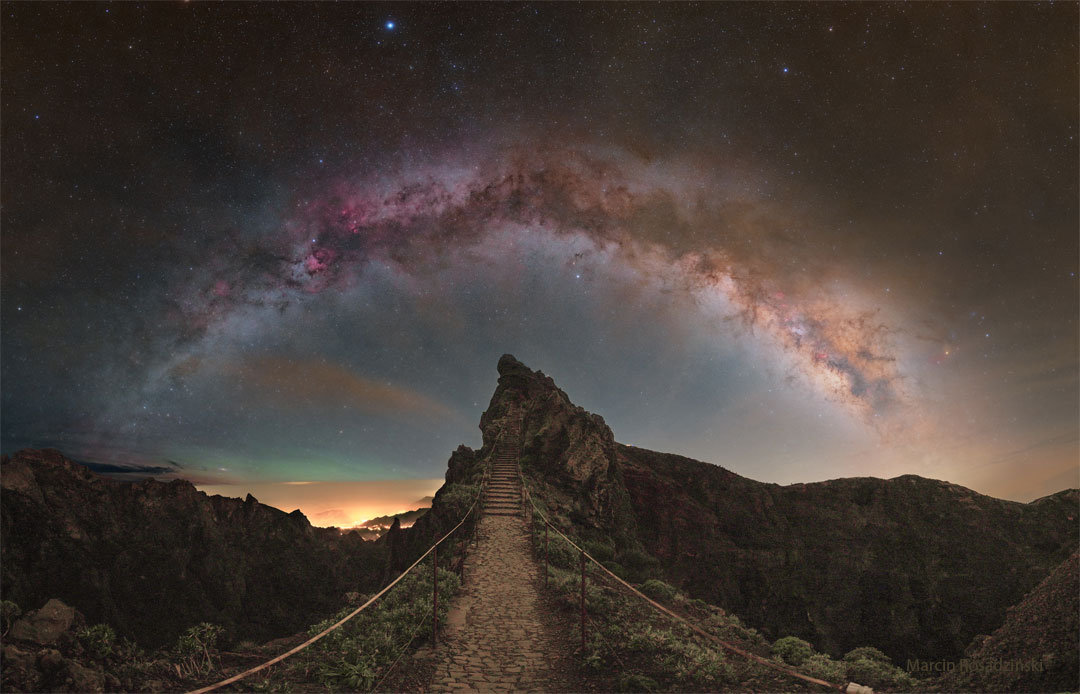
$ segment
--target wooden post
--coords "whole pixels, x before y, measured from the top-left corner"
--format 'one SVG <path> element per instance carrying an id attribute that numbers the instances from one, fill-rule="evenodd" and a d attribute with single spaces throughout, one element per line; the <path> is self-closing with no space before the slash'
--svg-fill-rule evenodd
<path id="1" fill-rule="evenodd" d="M 433 550 L 433 645 L 437 644 L 438 618 L 438 587 L 437 583 L 438 573 L 438 545 L 436 544 Z"/>
<path id="2" fill-rule="evenodd" d="M 581 600 L 580 604 L 581 612 L 581 637 L 582 653 L 584 654 L 586 646 L 586 561 L 584 551 L 581 551 Z"/>
<path id="3" fill-rule="evenodd" d="M 549 533 L 548 523 L 545 521 L 544 557 L 545 561 L 545 587 L 547 587 L 549 582 L 549 557 L 548 553 Z"/>

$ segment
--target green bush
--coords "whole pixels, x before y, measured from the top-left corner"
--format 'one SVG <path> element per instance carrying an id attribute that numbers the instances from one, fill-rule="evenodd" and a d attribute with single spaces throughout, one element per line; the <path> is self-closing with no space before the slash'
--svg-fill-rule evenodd
<path id="1" fill-rule="evenodd" d="M 713 689 L 730 674 L 730 670 L 721 652 L 706 648 L 699 648 L 695 646 L 686 665 L 680 667 L 676 673 L 680 680 L 696 686 L 697 689 Z"/>
<path id="2" fill-rule="evenodd" d="M 762 647 L 769 647 L 768 641 L 755 629 L 744 626 L 736 615 L 712 608 L 710 616 L 705 619 L 705 623 L 715 635 L 725 640 L 733 640 L 742 641 Z M 713 607 L 706 604 L 706 609 Z"/>
<path id="3" fill-rule="evenodd" d="M 106 624 L 97 624 L 90 627 L 82 629 L 77 632 L 78 639 L 86 651 L 94 658 L 102 660 L 113 654 L 113 650 L 116 640 L 116 635 L 112 627 Z"/>
<path id="4" fill-rule="evenodd" d="M 662 602 L 670 603 L 674 600 L 677 594 L 677 590 L 669 584 L 663 581 L 656 579 L 648 579 L 641 587 L 641 592 L 653 599 Z"/>
<path id="5" fill-rule="evenodd" d="M 834 661 L 826 655 L 816 654 L 803 661 L 801 668 L 805 674 L 834 683 L 843 684 L 843 680 L 847 680 L 846 671 L 846 664 L 841 662 Z"/>
<path id="6" fill-rule="evenodd" d="M 909 690 L 915 686 L 915 680 L 905 671 L 889 663 L 863 658 L 848 663 L 846 670 L 847 679 L 875 689 L 894 689 Z"/>
<path id="7" fill-rule="evenodd" d="M 621 579 L 626 580 L 626 569 L 620 564 L 614 561 L 603 561 L 602 565 Z"/>
<path id="8" fill-rule="evenodd" d="M 659 562 L 656 558 L 646 552 L 636 548 L 626 550 L 620 554 L 617 560 L 632 571 L 640 571 L 650 569 L 658 566 Z"/>
<path id="9" fill-rule="evenodd" d="M 583 544 L 583 549 L 596 560 L 602 564 L 605 562 L 613 560 L 614 556 L 614 547 L 606 543 L 595 541 L 588 541 Z"/>
<path id="10" fill-rule="evenodd" d="M 549 539 L 548 552 L 548 561 L 553 566 L 569 570 L 580 568 L 580 553 L 560 538 L 556 536 L 555 538 Z"/>
<path id="11" fill-rule="evenodd" d="M 178 655 L 184 657 L 197 656 L 215 647 L 218 639 L 223 630 L 223 626 L 204 622 L 187 629 L 178 639 L 175 649 Z"/>
<path id="12" fill-rule="evenodd" d="M 353 692 L 367 691 L 374 687 L 376 675 L 372 654 L 364 654 L 356 652 L 349 657 L 344 657 L 320 664 L 316 672 L 316 678 L 319 682 L 333 691 L 340 689 Z"/>
<path id="13" fill-rule="evenodd" d="M 445 508 L 448 515 L 453 518 L 460 518 L 470 507 L 473 503 L 479 490 L 478 485 L 471 485 L 453 483 L 444 485 L 439 494 L 439 503 Z"/>
<path id="14" fill-rule="evenodd" d="M 430 639 L 432 634 L 432 609 L 431 560 L 425 566 L 405 576 L 395 587 L 367 609 L 325 636 L 309 650 L 305 667 L 314 671 L 317 681 L 332 690 L 367 691 L 386 674 L 386 670 L 401 651 L 417 639 Z M 451 571 L 440 567 L 438 571 L 439 601 L 439 624 L 445 624 L 452 599 L 460 587 L 460 578 Z M 309 628 L 308 635 L 313 636 L 336 623 L 353 611 L 355 607 L 345 607 L 337 614 Z"/>
<path id="15" fill-rule="evenodd" d="M 261 680 L 249 680 L 246 686 L 253 692 L 263 694 L 291 694 L 292 691 L 290 682 L 274 682 L 268 676 Z"/>
<path id="16" fill-rule="evenodd" d="M 814 654 L 814 650 L 808 642 L 793 636 L 788 636 L 780 639 L 775 642 L 772 647 L 772 653 L 778 656 L 785 662 L 796 667 L 800 665 Z"/>
<path id="17" fill-rule="evenodd" d="M 617 687 L 617 691 L 622 692 L 654 692 L 658 691 L 659 687 L 658 683 L 650 677 L 639 674 L 624 674 L 619 677 Z"/>
<path id="18" fill-rule="evenodd" d="M 862 659 L 892 664 L 891 659 L 881 651 L 872 647 L 865 646 L 853 649 L 843 656 L 843 661 L 848 662 L 854 662 Z"/>
<path id="19" fill-rule="evenodd" d="M 214 670 L 214 663 L 210 652 L 215 646 L 223 630 L 223 626 L 204 622 L 190 628 L 179 637 L 175 646 L 174 650 L 180 661 L 178 666 L 184 676 L 202 676 Z"/>

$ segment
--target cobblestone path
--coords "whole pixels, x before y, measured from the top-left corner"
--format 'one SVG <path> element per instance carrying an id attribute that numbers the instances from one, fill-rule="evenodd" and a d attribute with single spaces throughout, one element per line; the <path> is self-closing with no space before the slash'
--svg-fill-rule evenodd
<path id="1" fill-rule="evenodd" d="M 478 525 L 478 542 L 465 563 L 463 588 L 452 607 L 447 628 L 441 634 L 443 641 L 436 654 L 436 665 L 430 689 L 437 692 L 575 692 L 575 636 L 565 632 L 564 621 L 551 618 L 542 595 L 541 572 L 531 555 L 526 527 L 521 516 L 485 515 Z"/>

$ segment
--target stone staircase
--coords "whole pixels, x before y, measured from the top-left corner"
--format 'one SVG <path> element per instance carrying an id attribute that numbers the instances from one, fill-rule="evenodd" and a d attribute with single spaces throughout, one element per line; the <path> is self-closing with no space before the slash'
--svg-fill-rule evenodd
<path id="1" fill-rule="evenodd" d="M 518 471 L 518 458 L 520 447 L 520 437 L 517 431 L 506 431 L 502 440 L 497 444 L 490 476 L 485 493 L 483 511 L 484 515 L 522 516 L 522 494 L 521 483 Z"/>

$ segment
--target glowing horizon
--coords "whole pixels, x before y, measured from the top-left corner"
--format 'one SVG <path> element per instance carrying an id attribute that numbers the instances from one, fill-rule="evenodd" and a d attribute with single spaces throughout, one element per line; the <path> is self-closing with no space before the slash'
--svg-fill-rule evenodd
<path id="1" fill-rule="evenodd" d="M 288 512 L 299 509 L 315 527 L 353 528 L 376 517 L 396 514 L 431 506 L 424 498 L 432 496 L 444 482 L 442 478 L 418 479 L 359 481 L 243 482 L 224 484 L 196 484 L 197 489 L 208 494 L 244 499 L 249 493 L 261 503 Z"/>

